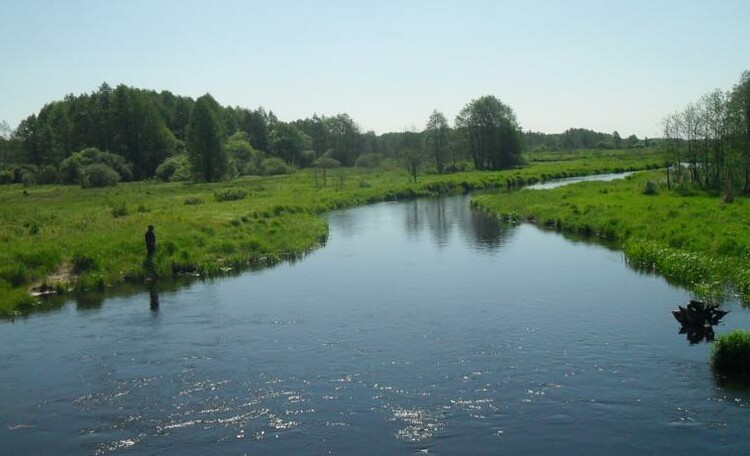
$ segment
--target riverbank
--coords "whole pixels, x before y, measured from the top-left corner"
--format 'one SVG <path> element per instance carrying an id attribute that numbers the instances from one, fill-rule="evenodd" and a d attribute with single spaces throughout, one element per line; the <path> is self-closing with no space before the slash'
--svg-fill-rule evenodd
<path id="1" fill-rule="evenodd" d="M 605 183 L 589 182 L 548 190 L 525 190 L 513 193 L 474 196 L 472 204 L 490 211 L 509 221 L 527 221 L 553 229 L 614 240 L 624 251 L 627 259 L 635 269 L 657 273 L 688 288 L 697 295 L 706 298 L 721 299 L 727 284 L 747 303 L 750 299 L 750 215 L 750 202 L 744 198 L 738 198 L 731 204 L 724 203 L 719 195 L 696 190 L 668 190 L 661 181 L 663 174 L 645 171 L 627 179 Z"/>
<path id="2" fill-rule="evenodd" d="M 469 172 L 444 175 L 424 175 L 414 184 L 402 170 L 373 170 L 345 169 L 335 171 L 324 188 L 312 169 L 285 176 L 244 178 L 216 184 L 200 184 L 136 182 L 103 189 L 85 189 L 69 186 L 22 187 L 18 185 L 0 187 L 0 240 L 4 247 L 0 257 L 0 315 L 33 312 L 40 300 L 29 292 L 56 292 L 101 289 L 123 282 L 142 282 L 151 278 L 163 279 L 181 275 L 215 276 L 255 265 L 264 265 L 299 256 L 325 242 L 328 227 L 319 214 L 336 209 L 381 201 L 513 187 L 555 178 L 652 168 L 659 165 L 661 157 L 648 151 L 623 151 L 619 154 L 602 156 L 590 153 L 576 159 L 567 156 L 561 161 L 530 162 L 526 168 L 496 172 Z M 153 261 L 146 261 L 143 234 L 150 223 L 156 227 L 158 249 Z"/>

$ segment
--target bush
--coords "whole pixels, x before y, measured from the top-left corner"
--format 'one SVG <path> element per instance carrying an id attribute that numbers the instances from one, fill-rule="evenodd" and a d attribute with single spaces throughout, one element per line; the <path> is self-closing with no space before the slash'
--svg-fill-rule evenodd
<path id="1" fill-rule="evenodd" d="M 58 174 L 60 182 L 64 184 L 80 184 L 82 176 L 81 172 L 82 168 L 82 160 L 80 154 L 73 154 L 61 162 Z"/>
<path id="2" fill-rule="evenodd" d="M 750 374 L 750 332 L 741 330 L 735 330 L 717 338 L 713 344 L 712 351 L 712 362 L 714 367 L 718 370 L 744 374 Z"/>
<path id="3" fill-rule="evenodd" d="M 10 171 L 2 170 L 4 171 L 0 171 L 0 185 L 5 185 L 12 184 L 13 182 L 13 175 Z"/>
<path id="4" fill-rule="evenodd" d="M 37 184 L 37 172 L 36 172 L 29 170 L 24 170 L 21 175 L 21 182 L 22 182 L 24 186 L 32 186 Z"/>
<path id="5" fill-rule="evenodd" d="M 645 195 L 654 195 L 658 193 L 658 187 L 655 181 L 650 180 L 646 182 L 646 183 L 642 193 Z"/>
<path id="6" fill-rule="evenodd" d="M 47 185 L 48 184 L 53 184 L 57 182 L 57 170 L 54 165 L 47 165 L 38 173 L 37 178 L 39 184 Z"/>
<path id="7" fill-rule="evenodd" d="M 155 172 L 155 177 L 165 182 L 176 181 L 186 181 L 190 180 L 190 166 L 188 158 L 184 153 L 167 158 L 157 168 Z"/>
<path id="8" fill-rule="evenodd" d="M 117 185 L 121 178 L 119 174 L 109 166 L 103 163 L 97 163 L 85 166 L 82 170 L 81 186 L 85 188 L 113 186 Z"/>
<path id="9" fill-rule="evenodd" d="M 267 158 L 261 162 L 261 168 L 264 175 L 274 175 L 291 174 L 294 170 L 284 162 L 281 158 L 274 157 L 272 158 Z"/>
<path id="10" fill-rule="evenodd" d="M 237 188 L 227 189 L 215 193 L 216 200 L 220 202 L 225 201 L 231 201 L 244 199 L 247 195 L 247 191 Z"/>
<path id="11" fill-rule="evenodd" d="M 107 152 L 103 152 L 96 148 L 87 148 L 71 155 L 61 162 L 59 172 L 59 179 L 62 184 L 73 184 L 80 183 L 84 188 L 89 187 L 101 187 L 110 185 L 114 185 L 121 180 L 129 181 L 133 178 L 131 166 L 121 156 Z M 111 183 L 112 174 L 103 170 L 101 166 L 93 173 L 98 173 L 93 179 L 94 184 L 90 178 L 86 174 L 86 170 L 95 165 L 103 165 L 117 174 L 117 182 Z M 84 182 L 88 177 L 90 182 Z M 106 185 L 97 185 L 106 182 Z"/>
<path id="12" fill-rule="evenodd" d="M 130 213 L 129 212 L 126 202 L 120 202 L 110 207 L 110 211 L 113 217 L 114 218 L 118 218 L 126 216 Z"/>
<path id="13" fill-rule="evenodd" d="M 199 197 L 189 197 L 185 199 L 184 204 L 187 205 L 199 205 L 204 203 L 204 201 Z"/>
<path id="14" fill-rule="evenodd" d="M 96 260 L 89 256 L 81 254 L 75 254 L 72 259 L 73 267 L 73 271 L 78 274 L 80 273 L 97 269 L 98 267 Z"/>

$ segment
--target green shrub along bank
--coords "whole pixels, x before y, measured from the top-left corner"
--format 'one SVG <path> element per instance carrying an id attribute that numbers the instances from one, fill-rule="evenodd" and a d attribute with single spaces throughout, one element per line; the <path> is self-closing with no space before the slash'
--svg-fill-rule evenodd
<path id="1" fill-rule="evenodd" d="M 327 224 L 318 215 L 327 211 L 380 201 L 511 187 L 553 178 L 655 167 L 662 160 L 655 154 L 632 154 L 623 150 L 622 155 L 530 164 L 525 168 L 507 171 L 420 175 L 415 184 L 403 170 L 340 168 L 329 171 L 329 180 L 336 185 L 321 186 L 320 170 L 306 170 L 284 175 L 248 177 L 221 183 L 205 184 L 145 182 L 125 182 L 113 187 L 83 189 L 77 186 L 23 186 L 17 184 L 0 187 L 0 307 L 0 315 L 33 311 L 38 301 L 28 291 L 99 289 L 123 282 L 141 282 L 151 276 L 163 279 L 182 274 L 216 275 L 258 264 L 268 264 L 305 253 L 327 239 Z M 155 224 L 158 249 L 152 261 L 145 261 L 144 233 L 148 224 Z"/>
<path id="2" fill-rule="evenodd" d="M 735 330 L 717 338 L 714 343 L 712 349 L 712 364 L 717 371 L 723 372 L 745 374 L 750 374 L 750 332 L 739 330 Z"/>
<path id="3" fill-rule="evenodd" d="M 722 298 L 726 285 L 731 285 L 747 304 L 750 299 L 750 201 L 740 197 L 730 204 L 725 203 L 719 195 L 688 188 L 668 190 L 662 179 L 663 173 L 654 171 L 635 174 L 626 179 L 609 182 L 586 182 L 548 190 L 523 190 L 519 192 L 474 196 L 472 204 L 489 210 L 508 220 L 530 221 L 550 228 L 609 239 L 619 243 L 623 249 L 630 265 L 637 269 L 660 274 L 687 287 L 701 297 Z"/>

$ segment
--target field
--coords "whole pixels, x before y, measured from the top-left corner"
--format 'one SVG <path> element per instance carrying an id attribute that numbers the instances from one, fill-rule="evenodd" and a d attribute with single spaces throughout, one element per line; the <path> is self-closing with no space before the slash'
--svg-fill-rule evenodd
<path id="1" fill-rule="evenodd" d="M 102 289 L 118 284 L 170 279 L 183 275 L 213 276 L 295 257 L 326 242 L 327 226 L 320 214 L 331 210 L 379 201 L 489 189 L 506 189 L 553 178 L 657 167 L 661 161 L 659 156 L 649 151 L 621 151 L 602 154 L 591 152 L 558 160 L 536 161 L 530 156 L 528 166 L 515 170 L 492 172 L 468 172 L 445 175 L 425 174 L 415 183 L 400 169 L 363 170 L 343 169 L 329 172 L 326 187 L 314 170 L 303 170 L 291 175 L 268 177 L 253 177 L 213 184 L 135 182 L 102 189 L 83 189 L 73 186 L 0 186 L 0 304 L 0 315 L 12 315 L 41 309 L 39 302 L 29 291 L 73 291 Z M 149 224 L 155 225 L 158 247 L 154 260 L 146 259 L 143 236 Z"/>
<path id="2" fill-rule="evenodd" d="M 750 296 L 750 202 L 740 197 L 730 204 L 724 203 L 720 195 L 693 189 L 667 189 L 662 172 L 650 171 L 632 176 L 627 179 L 605 183 L 587 182 L 544 191 L 525 190 L 513 193 L 480 195 L 473 198 L 473 204 L 491 211 L 508 220 L 527 220 L 553 229 L 613 240 L 623 248 L 630 264 L 637 269 L 658 273 L 690 289 L 701 297 L 721 299 L 727 284 L 747 302 Z"/>

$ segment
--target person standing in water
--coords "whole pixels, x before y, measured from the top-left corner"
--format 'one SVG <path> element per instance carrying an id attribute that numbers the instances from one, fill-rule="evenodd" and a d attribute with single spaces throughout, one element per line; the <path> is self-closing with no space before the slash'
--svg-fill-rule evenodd
<path id="1" fill-rule="evenodd" d="M 147 252 L 148 257 L 152 257 L 154 255 L 156 247 L 156 236 L 154 232 L 154 225 L 149 225 L 146 233 L 145 234 L 145 241 Z"/>

